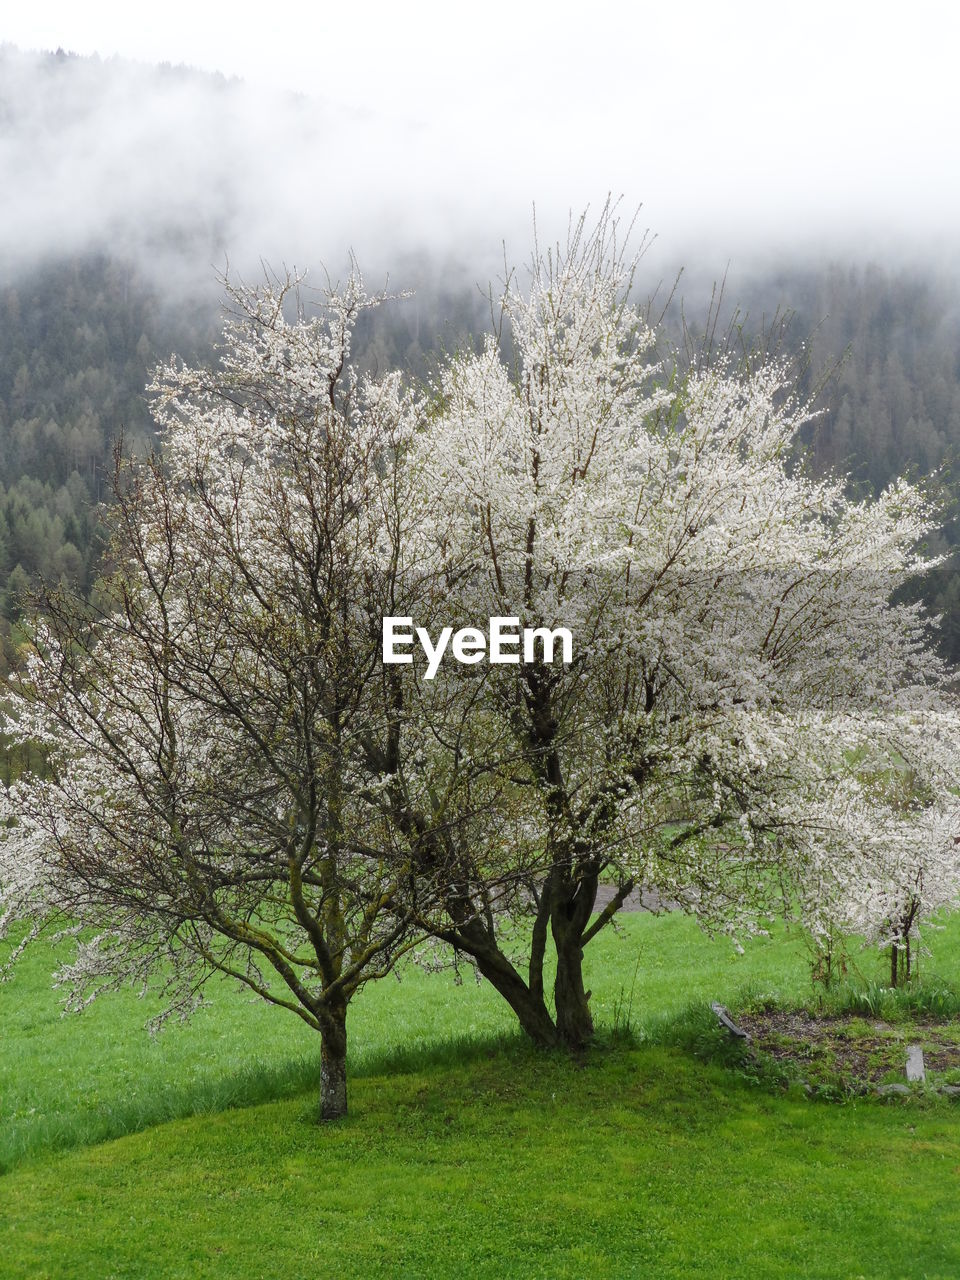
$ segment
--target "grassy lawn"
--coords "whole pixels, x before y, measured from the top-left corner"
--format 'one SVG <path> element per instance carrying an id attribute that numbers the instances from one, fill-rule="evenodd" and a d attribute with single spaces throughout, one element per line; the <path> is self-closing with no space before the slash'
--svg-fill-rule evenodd
<path id="1" fill-rule="evenodd" d="M 802 948 L 781 936 L 752 945 L 742 957 L 679 917 L 636 917 L 588 950 L 596 1016 L 607 1029 L 629 1017 L 647 1042 L 593 1052 L 582 1062 L 531 1054 L 513 1033 L 509 1012 L 486 987 L 414 971 L 369 988 L 351 1012 L 351 1114 L 345 1123 L 322 1130 L 312 1123 L 318 1045 L 299 1020 L 216 986 L 209 1010 L 151 1041 L 140 1029 L 152 1008 L 127 992 L 106 999 L 64 1020 L 49 986 L 50 957 L 41 952 L 0 994 L 0 1161 L 0 1277 L 387 1276 L 959 1276 L 960 1272 L 960 1105 L 945 1100 L 859 1101 L 840 1106 L 777 1092 L 669 1043 L 668 1022 L 689 1004 L 717 998 L 733 1004 L 743 988 L 800 999 L 811 994 Z M 935 955 L 925 967 L 956 983 L 960 974 L 960 920 L 932 937 Z M 876 978 L 880 965 L 867 957 L 864 971 Z"/>
<path id="2" fill-rule="evenodd" d="M 103 997 L 79 1015 L 61 1016 L 62 993 L 51 989 L 52 956 L 42 948 L 28 955 L 12 981 L 0 989 L 0 1170 L 32 1153 L 97 1141 L 177 1117 L 295 1095 L 315 1086 L 319 1055 L 319 1038 L 297 1018 L 236 990 L 235 985 L 217 981 L 208 988 L 210 1004 L 185 1025 L 171 1024 L 153 1039 L 141 1027 L 159 1006 L 129 990 Z M 745 984 L 794 995 L 810 991 L 802 948 L 783 939 L 761 940 L 739 956 L 726 939 L 708 940 L 688 918 L 626 915 L 619 936 L 608 930 L 588 947 L 587 979 L 598 1024 L 655 1024 L 698 1000 L 729 999 Z M 366 988 L 351 1008 L 348 1024 L 351 1076 L 420 1063 L 425 1055 L 453 1060 L 461 1049 L 512 1036 L 516 1023 L 508 1008 L 488 985 L 478 986 L 468 968 L 459 987 L 450 972 L 430 975 L 409 966 L 399 983 L 392 978 Z"/>
<path id="3" fill-rule="evenodd" d="M 604 1276 L 956 1277 L 960 1272 L 960 1127 L 948 1103 L 926 1110 L 875 1103 L 839 1107 L 769 1096 L 676 1051 L 654 1048 L 593 1055 L 582 1067 L 517 1051 L 466 1064 L 362 1079 L 354 1085 L 352 1114 L 344 1124 L 318 1132 L 310 1106 L 300 1099 L 177 1122 L 18 1170 L 0 1183 L 4 1276 L 131 1277 Z"/>

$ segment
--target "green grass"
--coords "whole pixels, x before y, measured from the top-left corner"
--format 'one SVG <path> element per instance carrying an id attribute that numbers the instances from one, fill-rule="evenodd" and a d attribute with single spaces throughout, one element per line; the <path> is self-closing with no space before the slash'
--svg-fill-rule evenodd
<path id="1" fill-rule="evenodd" d="M 319 1037 L 287 1011 L 275 1009 L 219 980 L 208 987 L 210 1004 L 185 1025 L 172 1024 L 153 1039 L 142 1029 L 158 1005 L 130 990 L 102 997 L 79 1015 L 61 1015 L 62 993 L 50 988 L 53 960 L 48 949 L 39 946 L 0 992 L 0 1170 L 34 1153 L 99 1141 L 179 1117 L 295 1095 L 316 1084 L 319 1054 Z M 632 1024 L 650 1030 L 694 1001 L 729 998 L 745 984 L 798 994 L 809 988 L 800 945 L 780 939 L 757 942 L 741 957 L 725 939 L 708 940 L 688 918 L 628 916 L 618 936 L 608 929 L 587 950 L 587 978 L 598 1025 Z M 478 986 L 468 968 L 459 987 L 450 973 L 428 975 L 410 965 L 399 982 L 391 977 L 362 991 L 348 1018 L 350 1076 L 418 1065 L 426 1058 L 450 1060 L 513 1035 L 516 1023 L 508 1008 L 488 985 Z"/>
<path id="2" fill-rule="evenodd" d="M 892 989 L 880 980 L 856 983 L 845 982 L 822 996 L 821 1003 L 825 1011 L 837 1014 L 859 1014 L 867 1018 L 899 1023 L 925 1019 L 933 1021 L 946 1021 L 960 1018 L 960 988 L 937 976 L 918 983 Z"/>
<path id="3" fill-rule="evenodd" d="M 666 1047 L 592 1053 L 581 1065 L 519 1049 L 457 1066 L 435 1064 L 412 1073 L 364 1077 L 355 1083 L 350 1118 L 324 1130 L 312 1123 L 312 1106 L 299 1099 L 178 1122 L 18 1170 L 0 1182 L 3 1277 L 183 1277 L 534 1277 L 956 1277 L 960 1272 L 960 1129 L 948 1104 L 926 1109 L 876 1104 L 835 1107 L 761 1093 L 729 1073 Z"/>
<path id="4" fill-rule="evenodd" d="M 704 1013 L 705 1001 L 763 1000 L 771 992 L 792 1003 L 815 1000 L 803 947 L 779 933 L 737 955 L 726 940 L 709 940 L 681 916 L 626 918 L 619 937 L 603 934 L 586 952 L 595 1017 L 605 1031 L 632 1023 L 634 1044 L 596 1049 L 582 1062 L 530 1053 L 516 1034 L 510 1012 L 487 986 L 412 970 L 364 991 L 350 1013 L 351 1116 L 340 1126 L 314 1125 L 318 1038 L 290 1014 L 250 1001 L 223 983 L 211 988 L 211 1008 L 151 1039 L 140 1029 L 155 1007 L 129 992 L 103 998 L 79 1016 L 59 1017 L 58 993 L 49 991 L 51 956 L 41 948 L 0 994 L 0 1183 L 0 1277 L 349 1276 L 579 1276 L 960 1276 L 960 1104 L 937 1100 L 822 1104 L 751 1080 Z M 960 917 L 932 937 L 924 988 L 949 990 L 960 985 Z M 867 956 L 861 965 L 870 980 L 882 972 L 882 962 Z"/>

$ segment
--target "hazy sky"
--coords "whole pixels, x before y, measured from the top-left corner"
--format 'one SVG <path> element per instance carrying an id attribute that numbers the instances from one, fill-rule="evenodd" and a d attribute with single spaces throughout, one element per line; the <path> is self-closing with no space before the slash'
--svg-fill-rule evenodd
<path id="1" fill-rule="evenodd" d="M 234 255 L 329 256 L 352 244 L 361 255 L 419 244 L 468 256 L 494 252 L 505 236 L 515 257 L 526 253 L 532 202 L 549 234 L 568 210 L 622 191 L 626 208 L 642 202 L 641 222 L 658 233 L 658 252 L 674 258 L 697 252 L 717 258 L 874 247 L 879 252 L 956 249 L 960 219 L 960 98 L 956 89 L 960 12 L 953 4 L 769 3 L 504 3 L 288 4 L 256 8 L 169 0 L 150 9 L 85 1 L 23 5 L 0 16 L 0 39 L 25 49 L 54 49 L 192 66 L 244 78 L 250 87 L 224 96 L 159 86 L 147 75 L 121 74 L 96 111 L 78 110 L 74 129 L 44 127 L 44 92 L 25 114 L 26 130 L 10 141 L 10 121 L 0 122 L 0 183 L 19 192 L 0 215 L 3 245 L 80 240 L 98 226 L 142 228 L 174 207 L 215 217 L 218 201 L 239 201 L 226 246 Z M 277 90 L 293 90 L 309 99 L 295 104 Z"/>

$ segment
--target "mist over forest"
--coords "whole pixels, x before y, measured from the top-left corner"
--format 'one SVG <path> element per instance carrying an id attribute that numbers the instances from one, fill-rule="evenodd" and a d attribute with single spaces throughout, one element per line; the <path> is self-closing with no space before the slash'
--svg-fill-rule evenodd
<path id="1" fill-rule="evenodd" d="M 371 367 L 401 366 L 413 379 L 427 376 L 434 352 L 478 339 L 492 323 L 485 290 L 508 262 L 522 266 L 530 248 L 532 189 L 518 197 L 518 172 L 505 173 L 501 184 L 465 192 L 446 176 L 440 156 L 434 172 L 424 173 L 422 148 L 399 116 L 327 103 L 179 67 L 157 67 L 57 53 L 26 54 L 4 45 L 0 50 L 0 163 L 5 195 L 0 211 L 0 627 L 5 667 L 17 661 L 22 595 L 39 576 L 93 590 L 101 544 L 95 507 L 109 498 L 114 443 L 136 451 L 150 447 L 152 426 L 143 391 L 155 363 L 175 352 L 191 361 L 211 360 L 219 322 L 218 270 L 255 279 L 263 264 L 309 266 L 315 284 L 341 273 L 352 250 L 371 284 L 414 293 L 385 307 L 359 334 L 362 360 Z M 695 343 L 729 331 L 744 349 L 761 340 L 800 362 L 803 388 L 823 410 L 807 439 L 814 468 L 844 472 L 857 495 L 875 495 L 897 474 L 938 475 L 934 488 L 945 515 L 940 551 L 959 542 L 957 460 L 960 438 L 960 279 L 948 241 L 863 243 L 852 226 L 821 235 L 744 243 L 663 228 L 646 257 L 636 288 L 662 320 L 667 334 Z M 943 644 L 953 660 L 960 660 L 960 585 L 947 568 L 926 584 L 928 602 L 945 614 Z M 546 240 L 564 231 L 552 186 L 549 200 L 537 210 L 538 233 Z M 578 213 L 579 188 L 566 201 Z"/>

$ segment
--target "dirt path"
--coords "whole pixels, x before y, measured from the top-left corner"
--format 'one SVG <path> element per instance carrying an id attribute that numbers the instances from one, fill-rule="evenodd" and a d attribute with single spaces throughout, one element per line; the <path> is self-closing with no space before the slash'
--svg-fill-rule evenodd
<path id="1" fill-rule="evenodd" d="M 665 900 L 653 886 L 644 886 L 629 893 L 620 911 L 634 912 L 643 910 L 657 912 L 676 909 L 679 904 Z M 599 912 L 610 903 L 615 895 L 614 885 L 602 884 L 598 887 L 595 910 Z"/>

